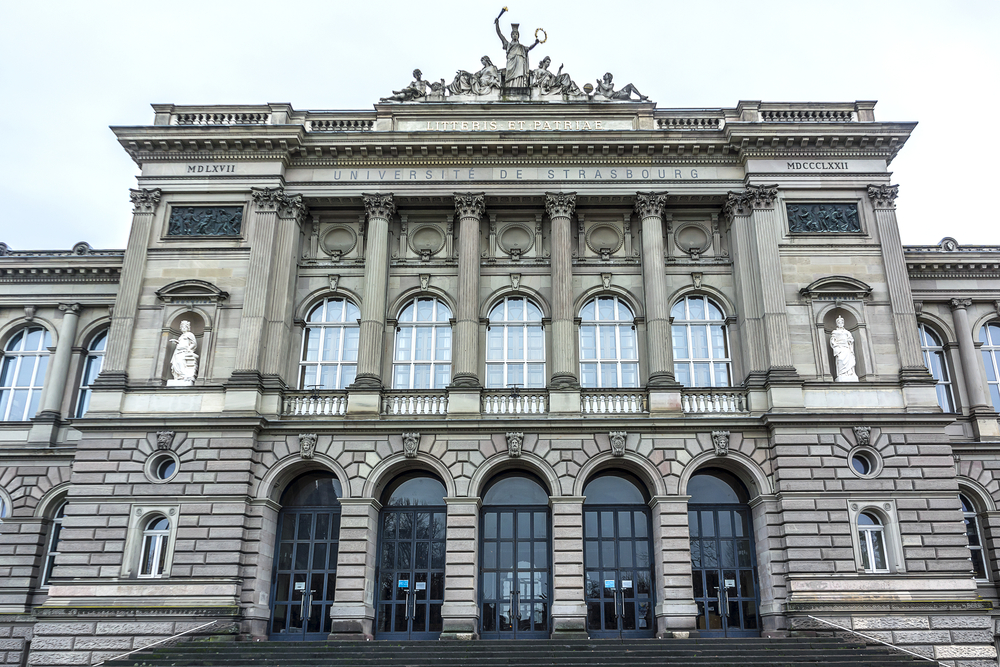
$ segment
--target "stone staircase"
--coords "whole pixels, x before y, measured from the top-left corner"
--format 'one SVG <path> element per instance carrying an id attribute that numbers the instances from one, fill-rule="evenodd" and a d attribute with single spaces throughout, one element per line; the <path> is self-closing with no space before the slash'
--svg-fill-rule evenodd
<path id="1" fill-rule="evenodd" d="M 192 642 L 133 654 L 127 658 L 104 663 L 105 667 L 201 667 L 205 666 L 252 667 L 302 667 L 314 665 L 352 667 L 484 667 L 501 666 L 524 667 L 662 667 L 744 667 L 758 665 L 762 667 L 817 665 L 824 667 L 885 667 L 895 665 L 937 665 L 891 649 L 838 638 L 793 638 L 789 639 L 725 639 L 485 641 L 258 642 L 254 643 Z"/>

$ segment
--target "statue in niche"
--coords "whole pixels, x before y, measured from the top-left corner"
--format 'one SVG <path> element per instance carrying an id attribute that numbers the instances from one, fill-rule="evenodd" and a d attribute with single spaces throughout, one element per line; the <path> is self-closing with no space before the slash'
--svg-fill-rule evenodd
<path id="1" fill-rule="evenodd" d="M 576 84 L 571 79 L 570 75 L 561 73 L 564 65 L 560 64 L 558 72 L 554 74 L 548 70 L 552 59 L 546 55 L 541 61 L 538 68 L 531 71 L 530 80 L 531 87 L 538 88 L 543 95 L 554 94 L 562 94 L 579 96 L 583 94 Z"/>
<path id="2" fill-rule="evenodd" d="M 632 100 L 632 94 L 638 95 L 639 101 L 648 101 L 648 97 L 642 95 L 633 84 L 630 83 L 618 91 L 614 91 L 613 76 L 609 71 L 602 78 L 596 81 L 597 85 L 595 95 L 599 95 L 611 100 Z"/>
<path id="3" fill-rule="evenodd" d="M 854 336 L 844 327 L 845 321 L 841 315 L 836 318 L 837 327 L 830 336 L 830 344 L 836 360 L 836 382 L 858 382 L 859 378 L 856 372 L 856 358 L 854 348 Z"/>
<path id="4" fill-rule="evenodd" d="M 190 322 L 186 320 L 180 323 L 181 335 L 176 339 L 170 339 L 169 342 L 177 344 L 171 359 L 170 365 L 173 379 L 167 382 L 167 386 L 192 386 L 195 379 L 198 365 L 198 356 L 195 352 L 197 345 L 197 341 L 190 329 Z"/>
<path id="5" fill-rule="evenodd" d="M 427 91 L 428 82 L 422 79 L 422 71 L 416 68 L 413 72 L 414 81 L 400 91 L 393 91 L 393 95 L 387 97 L 381 98 L 382 103 L 391 101 L 404 102 L 411 101 L 425 96 Z"/>
<path id="6" fill-rule="evenodd" d="M 501 79 L 499 71 L 488 56 L 484 55 L 481 59 L 482 69 L 475 74 L 462 70 L 457 71 L 454 81 L 446 89 L 453 94 L 485 95 L 501 89 Z"/>
<path id="7" fill-rule="evenodd" d="M 519 42 L 519 24 L 511 23 L 511 37 L 509 41 L 504 37 L 500 29 L 499 20 L 504 11 L 495 19 L 495 26 L 497 34 L 507 55 L 507 61 L 504 80 L 504 87 L 508 89 L 513 88 L 527 88 L 529 84 L 529 75 L 528 52 L 541 42 L 537 37 L 532 45 L 527 47 Z"/>

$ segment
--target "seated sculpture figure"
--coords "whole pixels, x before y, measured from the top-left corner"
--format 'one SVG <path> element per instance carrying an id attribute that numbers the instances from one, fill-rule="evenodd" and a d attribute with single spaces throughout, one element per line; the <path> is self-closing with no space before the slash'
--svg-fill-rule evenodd
<path id="1" fill-rule="evenodd" d="M 558 71 L 554 74 L 548 69 L 551 63 L 551 58 L 547 56 L 541 60 L 538 68 L 531 71 L 530 76 L 530 86 L 538 89 L 543 95 L 555 94 L 582 95 L 581 91 L 569 75 L 562 73 L 563 65 L 561 64 Z"/>
<path id="2" fill-rule="evenodd" d="M 422 72 L 418 69 L 413 70 L 414 81 L 400 91 L 393 91 L 393 95 L 387 97 L 381 98 L 381 102 L 395 101 L 402 102 L 411 101 L 425 96 L 428 83 L 422 79 Z"/>
<path id="3" fill-rule="evenodd" d="M 595 95 L 599 95 L 611 100 L 631 100 L 633 92 L 639 97 L 639 101 L 647 101 L 648 97 L 642 95 L 633 84 L 630 83 L 618 91 L 614 91 L 613 76 L 609 71 L 602 78 L 597 80 Z"/>
<path id="4" fill-rule="evenodd" d="M 446 87 L 453 94 L 486 95 L 501 88 L 501 77 L 499 71 L 488 56 L 482 56 L 481 61 L 483 68 L 474 74 L 463 70 L 458 69 L 454 81 Z"/>

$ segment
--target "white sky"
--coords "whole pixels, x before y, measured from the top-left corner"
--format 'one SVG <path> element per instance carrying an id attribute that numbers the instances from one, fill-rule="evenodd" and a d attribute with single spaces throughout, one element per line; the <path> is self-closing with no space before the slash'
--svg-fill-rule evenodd
<path id="1" fill-rule="evenodd" d="M 138 2 L 0 0 L 0 239 L 15 249 L 67 249 L 82 239 L 97 248 L 123 248 L 132 216 L 127 194 L 137 171 L 107 126 L 152 124 L 151 103 L 203 104 L 288 102 L 298 109 L 367 109 L 382 96 L 409 83 L 412 69 L 419 66 L 427 79 L 452 78 L 456 69 L 475 70 L 483 53 L 500 63 L 503 54 L 492 24 L 504 1 L 510 8 L 501 23 L 519 22 L 524 36 L 543 26 L 549 41 L 532 51 L 532 65 L 547 54 L 581 85 L 611 70 L 619 87 L 631 82 L 662 107 L 734 107 L 740 99 L 772 101 L 830 101 L 879 100 L 875 119 L 921 123 L 890 168 L 899 187 L 898 216 L 904 244 L 932 244 L 949 235 L 966 244 L 1000 244 L 995 192 L 1000 169 L 991 154 L 994 138 L 979 132 L 1000 106 L 1000 2 L 777 1 L 551 0 L 318 1 L 276 0 Z"/>

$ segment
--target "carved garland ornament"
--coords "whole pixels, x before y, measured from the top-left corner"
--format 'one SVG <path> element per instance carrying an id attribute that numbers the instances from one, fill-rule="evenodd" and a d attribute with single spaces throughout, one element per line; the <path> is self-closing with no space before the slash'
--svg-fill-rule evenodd
<path id="1" fill-rule="evenodd" d="M 521 455 L 523 440 L 523 432 L 506 432 L 506 440 L 508 448 L 508 453 L 511 458 L 517 458 Z"/>

